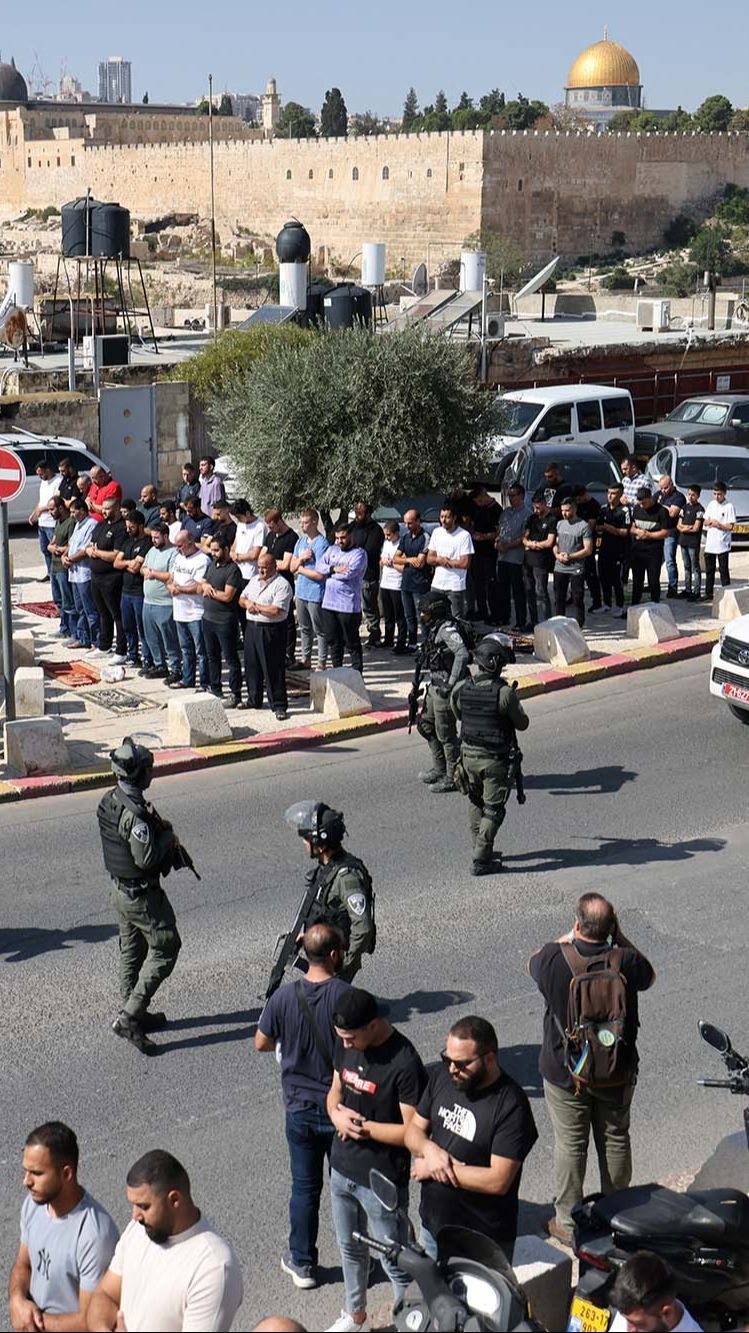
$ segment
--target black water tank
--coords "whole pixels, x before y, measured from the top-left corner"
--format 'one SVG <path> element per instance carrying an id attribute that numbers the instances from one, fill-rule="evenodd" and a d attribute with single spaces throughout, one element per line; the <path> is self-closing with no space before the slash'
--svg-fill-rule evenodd
<path id="1" fill-rule="evenodd" d="M 276 239 L 276 250 L 278 258 L 281 263 L 305 263 L 309 260 L 311 249 L 311 243 L 309 235 L 304 226 L 298 220 L 294 219 L 285 224 Z"/>
<path id="2" fill-rule="evenodd" d="M 92 233 L 94 210 L 100 206 L 99 202 L 89 196 L 83 196 L 61 207 L 62 240 L 61 245 L 63 257 L 81 257 L 91 254 Z"/>
<path id="3" fill-rule="evenodd" d="M 96 257 L 129 259 L 130 251 L 130 211 L 116 203 L 97 203 L 93 209 L 91 233 L 92 245 L 91 254 Z"/>
<path id="4" fill-rule="evenodd" d="M 355 313 L 354 297 L 351 284 L 342 284 L 331 289 L 323 298 L 324 312 L 325 321 L 331 330 L 343 330 L 353 328 Z"/>
<path id="5" fill-rule="evenodd" d="M 372 322 L 372 315 L 373 303 L 372 292 L 368 289 L 357 286 L 353 288 L 354 309 L 355 321 L 363 327 L 370 327 Z"/>

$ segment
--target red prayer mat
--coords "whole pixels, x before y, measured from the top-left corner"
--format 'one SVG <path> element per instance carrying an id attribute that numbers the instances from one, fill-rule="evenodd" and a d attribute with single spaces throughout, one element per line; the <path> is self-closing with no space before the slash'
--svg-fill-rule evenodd
<path id="1" fill-rule="evenodd" d="M 41 602 L 18 603 L 16 609 L 29 612 L 38 616 L 48 618 L 59 618 L 59 611 L 54 602 L 52 600 Z"/>
<path id="2" fill-rule="evenodd" d="M 61 662 L 41 661 L 40 664 L 46 676 L 51 678 L 61 685 L 71 688 L 86 687 L 100 682 L 100 676 L 99 672 L 82 661 Z"/>

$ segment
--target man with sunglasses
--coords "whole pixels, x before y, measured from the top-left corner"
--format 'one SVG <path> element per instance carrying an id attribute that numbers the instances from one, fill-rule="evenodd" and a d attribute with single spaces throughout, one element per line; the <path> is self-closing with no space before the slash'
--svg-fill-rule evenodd
<path id="1" fill-rule="evenodd" d="M 445 1226 L 464 1226 L 492 1239 L 510 1254 L 517 1234 L 518 1198 L 523 1163 L 538 1137 L 529 1101 L 523 1089 L 499 1066 L 497 1032 L 487 1020 L 471 1014 L 452 1026 L 438 1064 L 428 1067 L 428 1083 L 405 1133 L 405 1146 L 413 1153 L 412 1178 L 422 1182 L 420 1244 L 436 1259 L 438 1232 Z"/>

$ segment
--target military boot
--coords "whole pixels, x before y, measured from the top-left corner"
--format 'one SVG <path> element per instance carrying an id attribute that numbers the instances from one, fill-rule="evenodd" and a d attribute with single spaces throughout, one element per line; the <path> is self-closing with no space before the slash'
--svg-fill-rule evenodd
<path id="1" fill-rule="evenodd" d="M 439 781 L 431 785 L 431 791 L 438 793 L 446 793 L 459 791 L 453 779 L 453 774 L 450 772 L 446 772 Z"/>
<path id="2" fill-rule="evenodd" d="M 150 1041 L 142 1024 L 124 1011 L 121 1011 L 112 1025 L 112 1030 L 116 1035 L 129 1041 L 142 1053 L 147 1054 L 156 1049 L 156 1045 Z"/>
<path id="3" fill-rule="evenodd" d="M 445 778 L 445 771 L 437 768 L 433 768 L 427 771 L 423 771 L 418 774 L 421 781 L 428 785 L 438 782 Z"/>

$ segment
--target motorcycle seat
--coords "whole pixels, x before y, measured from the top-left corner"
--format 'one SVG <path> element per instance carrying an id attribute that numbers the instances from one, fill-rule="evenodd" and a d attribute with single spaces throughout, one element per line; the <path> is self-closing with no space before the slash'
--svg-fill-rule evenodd
<path id="1" fill-rule="evenodd" d="M 607 1224 L 611 1231 L 629 1239 L 665 1238 L 694 1239 L 711 1244 L 719 1243 L 731 1234 L 749 1229 L 749 1198 L 741 1192 L 728 1189 L 716 1189 L 680 1194 L 655 1184 L 649 1184 L 616 1193 L 595 1202 L 594 1211 L 597 1218 Z"/>

